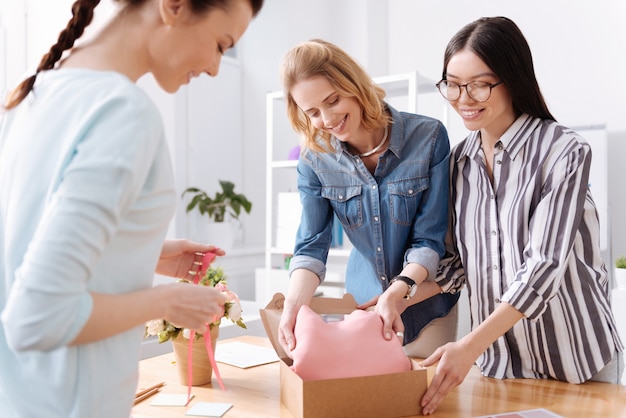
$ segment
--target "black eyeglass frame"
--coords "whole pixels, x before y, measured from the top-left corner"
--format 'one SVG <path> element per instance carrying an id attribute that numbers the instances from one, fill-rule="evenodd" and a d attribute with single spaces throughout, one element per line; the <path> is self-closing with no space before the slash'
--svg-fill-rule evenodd
<path id="1" fill-rule="evenodd" d="M 471 99 L 477 102 L 486 102 L 491 97 L 492 89 L 503 83 L 503 81 L 501 80 L 495 83 L 490 83 L 479 81 L 474 81 L 461 85 L 450 81 L 446 79 L 443 79 L 435 84 L 438 90 L 444 99 L 450 102 L 454 102 L 460 99 L 462 92 L 462 88 L 465 88 L 466 92 Z M 467 86 L 471 84 L 477 84 L 477 83 L 489 88 L 489 93 L 486 99 L 482 100 L 478 100 L 474 98 L 468 89 Z M 449 99 L 441 90 L 440 84 L 444 82 L 446 83 L 453 83 L 458 86 L 458 90 L 459 94 L 457 98 L 453 100 Z"/>

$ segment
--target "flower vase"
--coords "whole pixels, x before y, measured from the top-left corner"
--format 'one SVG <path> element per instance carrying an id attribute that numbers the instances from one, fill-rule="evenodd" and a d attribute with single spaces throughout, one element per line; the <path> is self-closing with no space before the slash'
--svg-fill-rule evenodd
<path id="1" fill-rule="evenodd" d="M 204 337 L 194 338 L 192 349 L 192 373 L 191 386 L 201 386 L 211 383 L 213 371 L 204 341 Z M 189 385 L 188 376 L 188 350 L 189 340 L 180 334 L 172 340 L 174 353 L 176 361 L 180 383 L 185 386 Z M 211 343 L 213 350 L 215 354 L 216 343 L 219 336 L 219 326 L 215 326 L 210 330 Z"/>

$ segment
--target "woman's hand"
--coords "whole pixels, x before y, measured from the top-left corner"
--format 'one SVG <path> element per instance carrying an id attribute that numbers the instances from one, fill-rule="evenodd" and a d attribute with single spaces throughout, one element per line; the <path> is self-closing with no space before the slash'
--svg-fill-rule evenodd
<path id="1" fill-rule="evenodd" d="M 394 285 L 394 289 L 390 288 L 381 295 L 378 295 L 366 302 L 357 306 L 357 308 L 366 310 L 373 307 L 375 312 L 379 314 L 383 320 L 383 335 L 386 340 L 390 340 L 395 334 L 403 343 L 404 331 L 404 326 L 401 317 L 401 313 L 407 308 L 406 300 L 401 297 L 406 293 L 398 292 Z"/>
<path id="2" fill-rule="evenodd" d="M 392 285 L 379 297 L 374 310 L 380 315 L 383 320 L 383 336 L 387 341 L 396 336 L 403 342 L 404 338 L 404 325 L 402 321 L 401 314 L 407 307 L 406 301 L 403 297 L 406 293 L 406 284 L 400 283 L 396 286 Z"/>
<path id="3" fill-rule="evenodd" d="M 183 328 L 187 328 L 203 334 L 206 330 L 206 324 L 210 323 L 223 316 L 226 297 L 220 291 L 213 287 L 207 286 L 200 286 L 184 283 L 171 283 L 159 287 L 167 292 L 168 305 L 164 317 L 164 319 L 173 323 Z"/>
<path id="4" fill-rule="evenodd" d="M 294 332 L 296 319 L 299 308 L 293 305 L 285 305 L 282 312 L 278 332 L 278 337 L 279 343 L 289 357 L 292 357 L 291 352 L 295 347 L 296 343 Z"/>
<path id="5" fill-rule="evenodd" d="M 283 306 L 278 332 L 278 337 L 279 343 L 289 357 L 292 357 L 291 352 L 296 347 L 296 341 L 294 333 L 295 325 L 298 312 L 301 306 L 305 305 L 309 305 L 319 284 L 319 277 L 314 273 L 305 269 L 297 269 L 291 273 L 289 288 Z"/>
<path id="6" fill-rule="evenodd" d="M 427 367 L 439 362 L 436 369 L 435 374 L 428 389 L 424 395 L 421 402 L 423 415 L 430 415 L 435 411 L 441 402 L 450 391 L 457 386 L 462 383 L 476 359 L 462 342 L 452 342 L 439 347 L 432 355 L 420 363 L 420 366 Z"/>
<path id="7" fill-rule="evenodd" d="M 428 415 L 434 412 L 444 397 L 464 380 L 472 366 L 483 352 L 495 341 L 524 317 L 522 313 L 508 303 L 502 302 L 490 316 L 476 328 L 456 342 L 446 344 L 438 349 L 429 357 L 420 363 L 421 366 L 427 367 L 439 362 L 430 386 L 422 399 L 423 414 Z"/>
<path id="8" fill-rule="evenodd" d="M 167 276 L 179 278 L 188 278 L 190 271 L 198 271 L 201 265 L 202 259 L 204 253 L 213 253 L 218 256 L 222 256 L 226 253 L 221 249 L 212 245 L 207 245 L 198 243 L 184 239 L 178 239 L 174 240 L 165 240 L 162 250 L 156 269 L 156 273 Z"/>

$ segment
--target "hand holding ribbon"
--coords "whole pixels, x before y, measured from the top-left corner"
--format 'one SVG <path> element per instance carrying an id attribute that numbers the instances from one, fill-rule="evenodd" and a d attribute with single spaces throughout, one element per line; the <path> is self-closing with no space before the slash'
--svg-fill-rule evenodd
<path id="1" fill-rule="evenodd" d="M 206 323 L 206 328 L 203 337 L 204 342 L 210 362 L 221 389 L 226 390 L 222 380 L 216 363 L 210 336 L 210 323 L 216 321 L 218 317 L 214 317 L 211 321 Z M 193 378 L 192 363 L 192 349 L 195 338 L 195 331 L 191 330 L 190 332 L 188 350 L 188 359 L 187 363 L 188 367 L 188 393 L 187 404 L 190 402 L 191 398 L 192 376 Z M 198 284 L 215 258 L 215 253 L 204 253 L 202 260 L 202 267 L 197 271 L 193 281 L 194 284 Z"/>

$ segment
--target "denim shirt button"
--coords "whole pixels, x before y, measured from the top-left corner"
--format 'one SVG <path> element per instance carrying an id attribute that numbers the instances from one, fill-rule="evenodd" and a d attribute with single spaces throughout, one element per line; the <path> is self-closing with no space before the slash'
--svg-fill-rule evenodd
<path id="1" fill-rule="evenodd" d="M 378 222 L 379 220 L 378 216 L 374 216 L 374 218 L 373 218 L 375 222 Z"/>
<path id="2" fill-rule="evenodd" d="M 378 252 L 382 251 L 381 247 L 378 247 L 376 248 L 377 252 Z"/>
<path id="3" fill-rule="evenodd" d="M 339 195 L 338 198 L 339 200 L 343 200 L 344 198 L 344 196 L 343 195 Z"/>
<path id="4" fill-rule="evenodd" d="M 411 195 L 415 192 L 414 191 L 413 189 L 409 189 L 408 192 L 409 195 Z"/>
<path id="5" fill-rule="evenodd" d="M 374 190 L 378 189 L 377 188 L 377 185 L 373 185 L 372 188 Z"/>
<path id="6" fill-rule="evenodd" d="M 381 276 L 381 281 L 386 281 L 386 277 L 385 276 Z"/>

